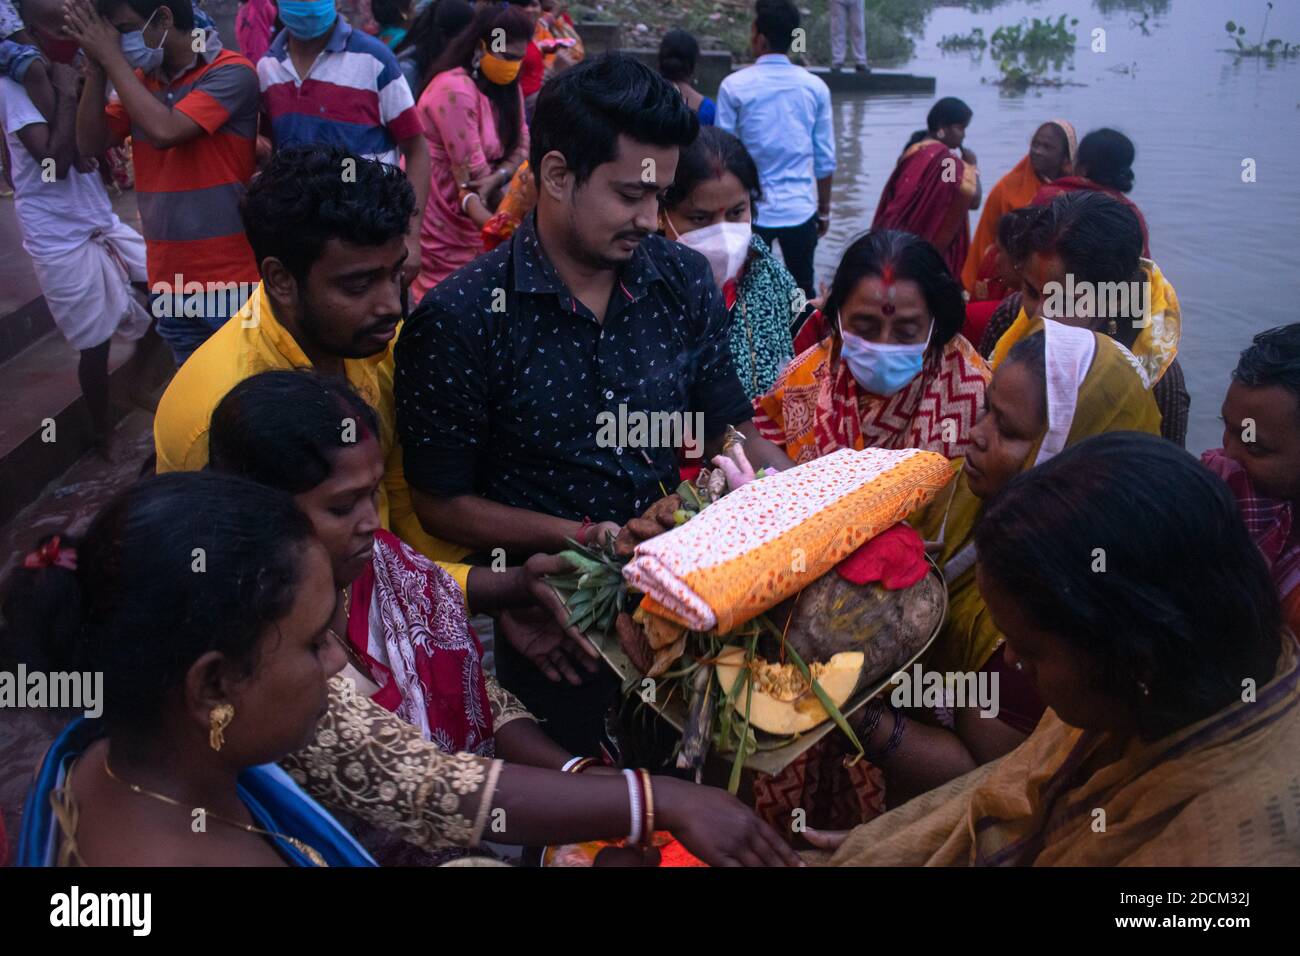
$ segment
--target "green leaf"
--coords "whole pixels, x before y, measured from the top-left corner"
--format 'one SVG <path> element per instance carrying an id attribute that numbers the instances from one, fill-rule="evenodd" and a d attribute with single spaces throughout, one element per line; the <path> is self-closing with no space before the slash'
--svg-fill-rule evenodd
<path id="1" fill-rule="evenodd" d="M 559 556 L 575 566 L 580 573 L 603 572 L 607 566 L 603 563 L 575 550 L 567 550 L 560 552 Z"/>
<path id="2" fill-rule="evenodd" d="M 855 733 L 839 709 L 821 687 L 793 647 L 787 644 L 786 650 L 795 665 L 810 683 L 813 691 L 830 717 L 847 737 L 860 755 L 864 755 L 864 750 Z"/>
<path id="3" fill-rule="evenodd" d="M 753 690 L 752 672 L 745 666 L 741 675 L 746 685 L 746 697 L 745 708 L 739 743 L 729 776 L 728 791 L 734 796 L 738 792 L 750 733 L 750 720 Z M 756 647 L 757 633 L 750 640 L 746 656 L 746 663 L 752 660 Z"/>

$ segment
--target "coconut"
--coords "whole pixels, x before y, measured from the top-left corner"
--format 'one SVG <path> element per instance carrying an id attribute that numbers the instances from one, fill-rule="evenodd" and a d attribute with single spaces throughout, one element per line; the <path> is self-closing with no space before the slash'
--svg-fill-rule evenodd
<path id="1" fill-rule="evenodd" d="M 835 572 L 829 572 L 803 590 L 796 601 L 788 600 L 770 613 L 771 621 L 783 628 L 793 606 L 793 617 L 785 631 L 786 639 L 805 662 L 828 661 L 841 652 L 852 651 L 863 653 L 863 684 L 884 679 L 909 660 L 924 646 L 942 619 L 945 600 L 944 583 L 932 572 L 908 589 L 886 590 L 877 583 L 854 585 Z"/>

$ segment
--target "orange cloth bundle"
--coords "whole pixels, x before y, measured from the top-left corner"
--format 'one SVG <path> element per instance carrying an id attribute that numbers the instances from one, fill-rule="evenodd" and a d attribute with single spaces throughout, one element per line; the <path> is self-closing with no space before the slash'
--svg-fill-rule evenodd
<path id="1" fill-rule="evenodd" d="M 715 630 L 724 635 L 812 583 L 861 546 L 930 501 L 953 478 L 953 470 L 944 455 L 916 449 L 844 449 L 746 485 L 724 496 L 680 527 L 639 544 L 623 573 L 628 582 L 646 595 L 642 608 L 697 631 Z"/>

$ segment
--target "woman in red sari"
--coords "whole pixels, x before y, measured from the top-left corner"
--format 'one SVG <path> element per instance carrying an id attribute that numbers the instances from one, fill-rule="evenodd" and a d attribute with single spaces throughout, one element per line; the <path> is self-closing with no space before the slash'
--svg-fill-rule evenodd
<path id="1" fill-rule="evenodd" d="M 380 527 L 372 504 L 384 471 L 374 411 L 344 382 L 303 371 L 268 371 L 244 380 L 222 399 L 213 414 L 209 440 L 211 468 L 237 473 L 291 493 L 329 553 L 341 598 L 333 628 L 349 652 L 353 669 L 347 671 L 360 692 L 420 729 L 423 736 L 448 753 L 465 752 L 557 769 L 572 756 L 540 730 L 525 708 L 483 671 L 481 646 L 468 623 L 463 593 L 450 575 Z"/>
<path id="2" fill-rule="evenodd" d="M 1032 205 L 1040 206 L 1049 204 L 1055 197 L 1065 192 L 1084 191 L 1101 192 L 1127 205 L 1138 218 L 1143 237 L 1143 258 L 1151 259 L 1147 225 L 1139 208 L 1127 196 L 1134 184 L 1132 165 L 1135 159 L 1135 146 L 1126 135 L 1110 128 L 1102 128 L 1088 133 L 1079 144 L 1074 174 L 1058 178 L 1039 189 L 1032 201 Z"/>
<path id="3" fill-rule="evenodd" d="M 973 112 L 964 102 L 954 97 L 946 97 L 936 102 L 927 115 L 927 129 L 913 134 L 883 191 L 872 223 L 872 231 L 889 229 L 909 232 L 929 241 L 941 253 L 952 275 L 960 275 L 970 247 L 969 211 L 980 206 L 981 186 L 974 153 L 962 145 Z"/>

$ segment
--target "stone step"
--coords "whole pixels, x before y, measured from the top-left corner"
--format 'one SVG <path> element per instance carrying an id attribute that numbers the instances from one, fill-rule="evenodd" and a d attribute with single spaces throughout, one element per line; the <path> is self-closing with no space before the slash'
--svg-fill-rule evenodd
<path id="1" fill-rule="evenodd" d="M 0 379 L 7 399 L 0 410 L 0 526 L 40 495 L 48 483 L 55 480 L 93 446 L 92 422 L 77 377 L 78 354 L 57 332 L 46 334 L 0 365 Z M 134 344 L 114 339 L 109 360 L 111 389 L 114 397 L 125 392 L 121 369 L 134 350 Z M 112 404 L 112 419 L 115 424 L 132 408 L 120 399 Z"/>

